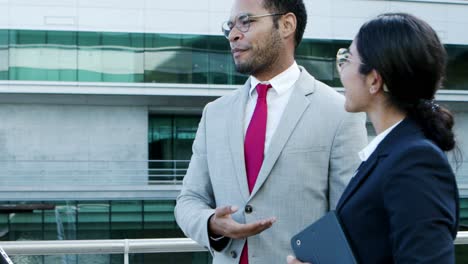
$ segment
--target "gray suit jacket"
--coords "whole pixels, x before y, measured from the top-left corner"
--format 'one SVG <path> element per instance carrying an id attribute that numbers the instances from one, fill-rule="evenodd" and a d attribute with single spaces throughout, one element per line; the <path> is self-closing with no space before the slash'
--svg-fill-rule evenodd
<path id="1" fill-rule="evenodd" d="M 253 191 L 249 194 L 245 168 L 243 145 L 244 140 L 243 123 L 250 81 L 242 88 L 236 91 L 231 95 L 222 97 L 210 103 L 205 107 L 193 146 L 193 153 L 187 174 L 184 179 L 182 190 L 177 199 L 175 214 L 177 222 L 187 236 L 208 248 L 214 257 L 213 263 L 238 263 L 245 239 L 233 239 L 223 251 L 217 252 L 210 248 L 207 226 L 207 222 L 217 206 L 235 205 L 241 208 L 232 217 L 240 223 L 247 223 L 273 216 L 277 216 L 277 222 L 269 229 L 248 239 L 250 264 L 286 263 L 286 255 L 292 254 L 289 241 L 292 236 L 336 206 L 338 200 L 358 165 L 358 152 L 366 145 L 367 139 L 364 115 L 346 113 L 344 109 L 344 97 L 331 88 L 316 80 L 301 67 L 301 73 L 266 154 Z M 243 208 L 249 204 L 253 209 L 251 213 L 246 213 Z"/>

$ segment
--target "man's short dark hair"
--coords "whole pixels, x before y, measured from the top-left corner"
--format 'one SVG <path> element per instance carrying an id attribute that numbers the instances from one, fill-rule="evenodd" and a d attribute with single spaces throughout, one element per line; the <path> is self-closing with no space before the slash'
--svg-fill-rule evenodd
<path id="1" fill-rule="evenodd" d="M 266 9 L 273 13 L 292 13 L 296 15 L 297 21 L 297 26 L 295 34 L 295 46 L 297 47 L 302 40 L 305 29 L 307 22 L 307 14 L 305 6 L 303 0 L 263 0 L 263 4 Z M 274 17 L 275 25 L 278 26 L 278 21 L 279 17 Z"/>

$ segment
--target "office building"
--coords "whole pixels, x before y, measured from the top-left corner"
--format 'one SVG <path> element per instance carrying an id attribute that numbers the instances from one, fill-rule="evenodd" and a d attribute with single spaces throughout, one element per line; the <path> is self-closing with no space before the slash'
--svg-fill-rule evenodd
<path id="1" fill-rule="evenodd" d="M 156 0 L 42 0 L 0 0 L 0 199 L 4 205 L 41 204 L 36 210 L 25 214 L 15 210 L 0 215 L 0 235 L 2 240 L 35 239 L 91 239 L 169 237 L 182 236 L 174 221 L 172 211 L 191 152 L 191 146 L 204 105 L 220 96 L 230 93 L 244 83 L 246 77 L 235 72 L 227 40 L 222 35 L 220 28 L 222 22 L 228 18 L 232 1 L 206 0 L 197 1 L 185 0 L 160 1 Z M 342 91 L 335 67 L 335 55 L 338 48 L 347 47 L 363 22 L 383 12 L 402 11 L 412 13 L 426 20 L 435 28 L 445 45 L 449 56 L 447 80 L 435 99 L 455 112 L 458 138 L 462 152 L 468 153 L 468 18 L 468 1 L 314 0 L 305 0 L 309 18 L 303 42 L 297 50 L 297 61 L 318 79 Z M 183 263 L 190 257 L 203 264 L 209 258 L 205 252 L 180 256 L 161 256 L 169 261 Z M 462 195 L 466 195 L 465 186 L 468 181 L 468 165 L 463 160 L 456 173 Z M 55 258 L 41 257 L 30 263 L 55 263 Z M 102 263 L 118 263 L 119 257 L 102 256 Z M 84 257 L 68 257 L 69 263 L 87 263 Z M 152 258 L 135 256 L 137 262 Z M 369 125 L 370 138 L 375 134 Z"/>

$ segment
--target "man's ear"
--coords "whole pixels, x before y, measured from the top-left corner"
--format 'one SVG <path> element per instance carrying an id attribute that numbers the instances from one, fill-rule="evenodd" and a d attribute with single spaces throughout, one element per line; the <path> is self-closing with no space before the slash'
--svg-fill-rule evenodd
<path id="1" fill-rule="evenodd" d="M 290 37 L 294 38 L 297 25 L 297 20 L 296 16 L 292 13 L 288 13 L 284 15 L 283 15 L 281 19 L 278 21 L 280 29 L 284 38 L 290 38 Z"/>
<path id="2" fill-rule="evenodd" d="M 384 85 L 382 77 L 374 68 L 367 76 L 366 79 L 367 86 L 369 87 L 369 93 L 372 94 L 376 94 L 380 92 L 384 92 Z"/>

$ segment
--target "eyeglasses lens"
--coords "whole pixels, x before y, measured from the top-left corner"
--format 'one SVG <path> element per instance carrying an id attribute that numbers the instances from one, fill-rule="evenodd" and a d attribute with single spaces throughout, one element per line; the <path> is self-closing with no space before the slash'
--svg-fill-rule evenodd
<path id="1" fill-rule="evenodd" d="M 235 19 L 235 23 L 231 21 L 227 21 L 223 23 L 222 28 L 223 33 L 226 38 L 229 38 L 230 33 L 234 26 L 240 31 L 245 33 L 249 30 L 250 24 L 250 17 L 247 15 L 240 15 Z"/>
<path id="2" fill-rule="evenodd" d="M 338 50 L 336 57 L 336 62 L 337 70 L 340 71 L 341 71 L 342 67 L 349 59 L 349 50 L 344 48 L 342 48 Z"/>

